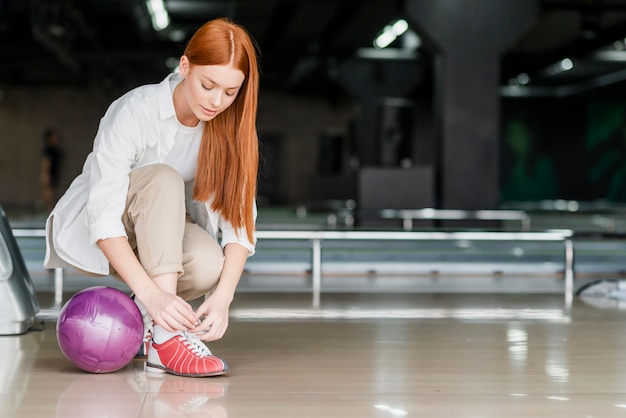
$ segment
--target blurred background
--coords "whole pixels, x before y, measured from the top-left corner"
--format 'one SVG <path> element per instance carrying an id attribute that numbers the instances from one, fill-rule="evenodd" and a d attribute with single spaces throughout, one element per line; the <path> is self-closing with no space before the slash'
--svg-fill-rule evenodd
<path id="1" fill-rule="evenodd" d="M 157 83 L 174 68 L 191 33 L 207 20 L 226 15 L 247 28 L 259 44 L 262 72 L 258 123 L 262 158 L 259 182 L 260 208 L 294 208 L 310 212 L 345 207 L 362 210 L 357 222 L 367 223 L 366 210 L 385 208 L 487 209 L 540 207 L 547 202 L 576 201 L 578 205 L 618 206 L 626 200 L 626 0 L 352 0 L 0 0 L 0 202 L 9 213 L 36 213 L 48 210 L 41 191 L 43 134 L 50 127 L 58 132 L 58 196 L 79 172 L 91 146 L 100 119 L 110 102 L 130 89 L 144 83 Z"/>
<path id="2" fill-rule="evenodd" d="M 260 50 L 261 84 L 258 123 L 262 159 L 259 178 L 259 229 L 451 229 L 495 228 L 509 230 L 567 228 L 576 231 L 576 283 L 606 277 L 624 277 L 626 215 L 626 0 L 14 0 L 0 0 L 0 201 L 14 228 L 42 228 L 47 212 L 77 174 L 90 150 L 100 119 L 111 102 L 130 89 L 146 83 L 158 83 L 175 68 L 191 34 L 207 20 L 225 16 L 248 28 Z M 334 289 L 562 291 L 563 243 L 460 242 L 325 243 L 323 256 L 325 289 Z M 310 289 L 311 243 L 262 240 L 240 287 L 247 289 Z M 478 222 L 415 218 L 409 225 L 399 217 L 383 217 L 385 209 L 420 209 L 516 211 L 511 218 Z M 39 289 L 52 286 L 51 273 L 42 268 L 43 239 L 22 237 L 19 243 Z M 554 279 L 529 285 L 528 278 L 544 274 Z M 85 282 L 68 274 L 66 285 L 84 287 Z M 500 280 L 503 275 L 522 275 L 518 283 Z M 431 278 L 415 285 L 415 274 Z M 446 282 L 442 275 L 463 276 Z M 299 279 L 281 277 L 296 274 Z"/>

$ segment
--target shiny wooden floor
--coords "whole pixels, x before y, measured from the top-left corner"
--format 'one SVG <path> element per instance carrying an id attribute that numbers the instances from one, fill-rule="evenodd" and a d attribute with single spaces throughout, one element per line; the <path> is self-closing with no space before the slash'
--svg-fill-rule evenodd
<path id="1" fill-rule="evenodd" d="M 229 362 L 232 373 L 224 377 L 195 379 L 145 373 L 143 360 L 136 360 L 118 372 L 98 375 L 81 372 L 65 359 L 57 346 L 54 320 L 45 321 L 40 328 L 21 336 L 0 336 L 0 417 L 209 417 L 213 418 L 316 417 L 474 417 L 478 418 L 503 417 L 626 417 L 626 312 L 616 305 L 596 306 L 577 299 L 567 308 L 561 295 L 522 295 L 324 294 L 320 309 L 312 309 L 309 294 L 245 294 L 239 294 L 232 308 L 231 326 L 225 338 L 209 347 Z"/>

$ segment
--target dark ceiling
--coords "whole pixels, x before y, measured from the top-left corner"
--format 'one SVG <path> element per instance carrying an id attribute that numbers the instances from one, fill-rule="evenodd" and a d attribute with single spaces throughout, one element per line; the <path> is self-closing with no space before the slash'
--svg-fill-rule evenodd
<path id="1" fill-rule="evenodd" d="M 263 86 L 305 93 L 323 92 L 331 84 L 329 73 L 335 63 L 345 57 L 353 55 L 357 49 L 372 46 L 372 41 L 381 28 L 395 18 L 404 16 L 402 0 L 163 0 L 172 22 L 166 30 L 157 33 L 152 27 L 144 0 L 0 0 L 0 83 L 7 85 L 76 85 L 95 84 L 106 87 L 125 86 L 160 80 L 168 70 L 167 60 L 180 56 L 187 39 L 199 25 L 214 17 L 228 16 L 248 29 L 260 45 Z M 504 95 L 524 94 L 562 96 L 618 85 L 626 78 L 626 49 L 623 41 L 626 36 L 626 0 L 539 0 L 540 12 L 503 55 L 501 72 Z M 576 65 L 569 72 L 550 71 L 551 66 L 569 56 Z M 527 74 L 530 80 L 528 85 L 517 86 L 518 74 Z M 427 51 L 420 55 L 423 66 L 431 66 Z"/>

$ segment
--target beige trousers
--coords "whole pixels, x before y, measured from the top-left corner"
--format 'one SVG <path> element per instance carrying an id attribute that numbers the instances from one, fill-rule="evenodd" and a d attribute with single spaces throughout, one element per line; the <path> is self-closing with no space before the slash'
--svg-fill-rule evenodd
<path id="1" fill-rule="evenodd" d="M 186 212 L 184 183 L 179 173 L 169 166 L 162 164 L 153 164 L 133 169 L 130 174 L 130 182 L 125 211 L 122 218 L 130 244 L 143 267 L 150 277 L 165 273 L 179 272 L 177 294 L 186 300 L 191 300 L 211 292 L 217 284 L 224 264 L 224 257 L 222 249 L 215 239 L 205 230 L 191 221 Z M 113 270 L 112 275 L 117 276 Z"/>

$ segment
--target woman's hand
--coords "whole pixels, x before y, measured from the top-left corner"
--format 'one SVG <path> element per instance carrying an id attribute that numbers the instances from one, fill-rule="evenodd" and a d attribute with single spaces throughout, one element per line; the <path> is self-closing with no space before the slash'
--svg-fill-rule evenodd
<path id="1" fill-rule="evenodd" d="M 196 318 L 202 321 L 199 325 L 190 330 L 197 334 L 201 340 L 208 342 L 218 340 L 224 336 L 229 324 L 229 313 L 230 305 L 233 299 L 236 287 L 241 276 L 248 254 L 248 250 L 239 244 L 234 243 L 226 245 L 224 252 L 225 257 L 223 270 L 216 288 L 212 294 L 205 299 L 196 312 Z"/>
<path id="2" fill-rule="evenodd" d="M 125 237 L 114 237 L 97 241 L 98 245 L 105 255 L 117 273 L 144 305 L 155 323 L 170 332 L 181 331 L 195 327 L 198 323 L 195 313 L 190 305 L 181 298 L 175 295 L 178 273 L 167 273 L 150 279 L 138 260 Z"/>
<path id="3" fill-rule="evenodd" d="M 214 293 L 205 300 L 200 306 L 196 312 L 196 318 L 201 320 L 200 324 L 190 330 L 197 334 L 200 339 L 207 342 L 221 339 L 224 335 L 229 325 L 229 311 L 230 303 L 226 298 L 221 298 Z"/>
<path id="4" fill-rule="evenodd" d="M 198 323 L 196 315 L 191 306 L 191 305 L 178 296 L 155 287 L 142 301 L 156 325 L 159 325 L 169 332 L 180 331 L 195 328 Z"/>

